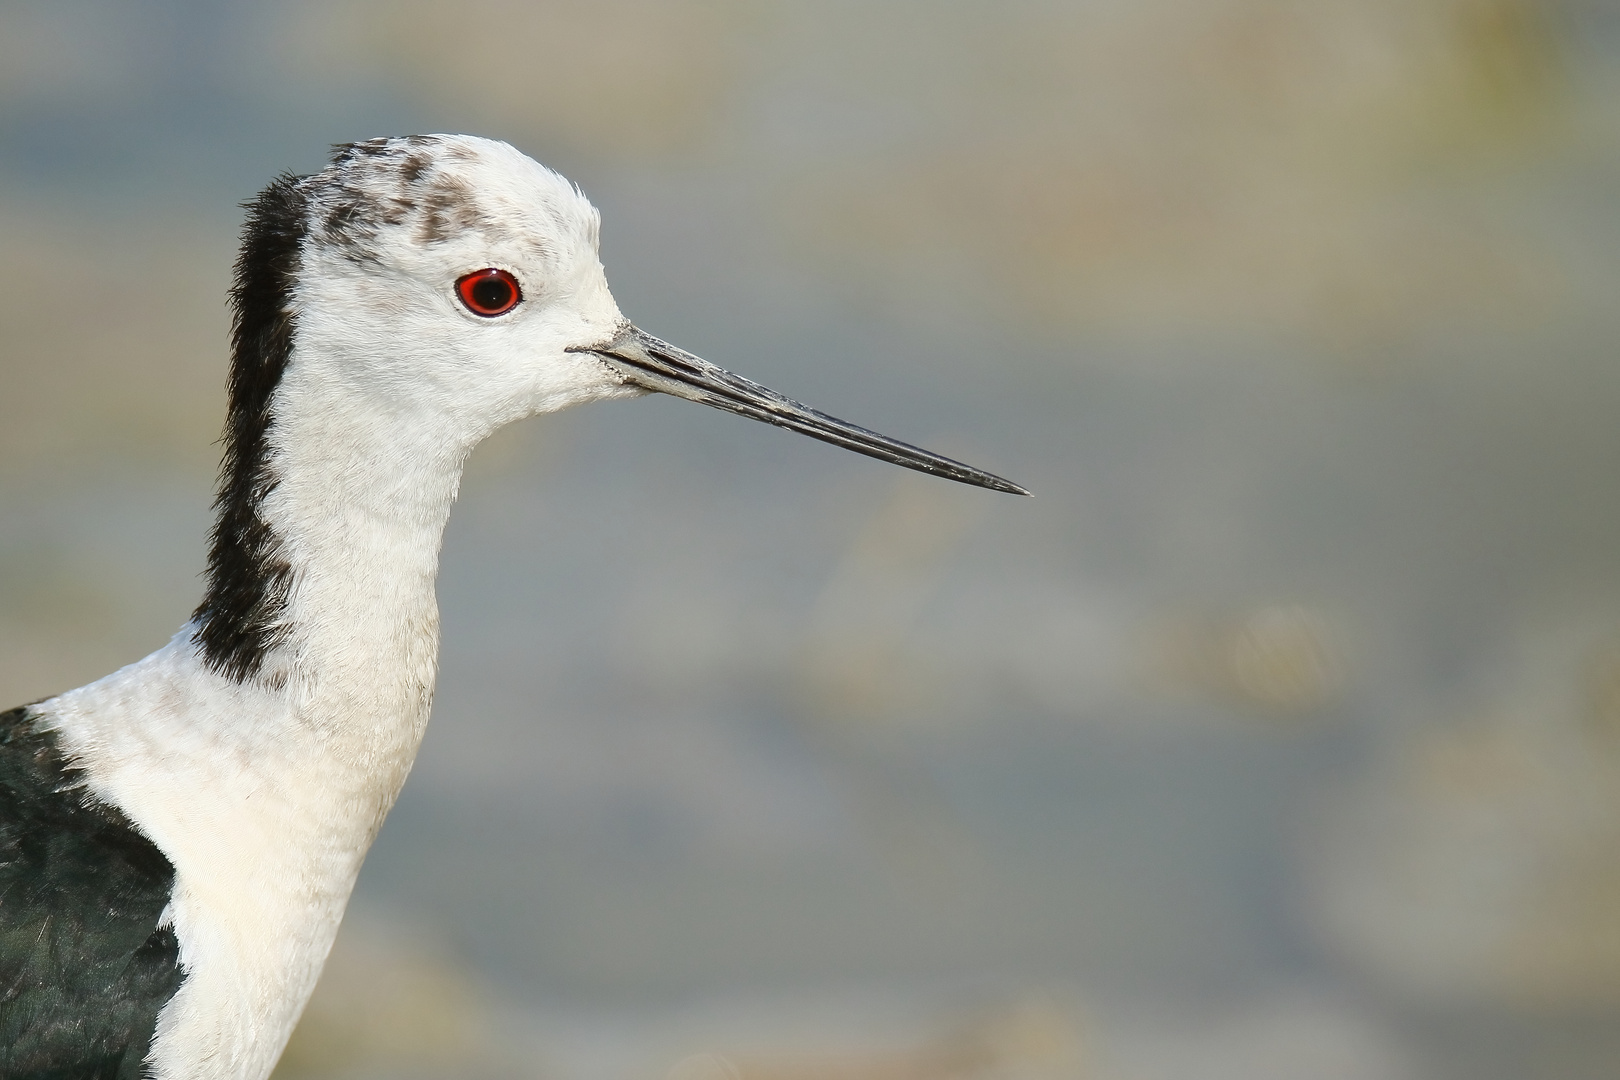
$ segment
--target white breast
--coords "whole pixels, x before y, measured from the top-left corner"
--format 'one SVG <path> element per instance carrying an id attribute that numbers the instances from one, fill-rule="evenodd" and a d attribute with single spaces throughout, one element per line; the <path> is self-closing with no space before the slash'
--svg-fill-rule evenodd
<path id="1" fill-rule="evenodd" d="M 161 1014 L 149 1062 L 156 1080 L 262 1080 L 271 1070 L 320 974 L 366 851 L 407 774 L 427 718 L 428 700 L 361 703 L 345 692 L 345 705 L 372 713 L 358 723 L 332 724 L 331 703 L 319 687 L 232 682 L 205 670 L 185 628 L 164 648 L 117 673 L 39 705 L 42 726 L 56 731 L 63 752 L 85 771 L 90 791 L 123 811 L 167 856 L 176 870 L 176 888 L 163 920 L 175 930 L 185 981 Z"/>

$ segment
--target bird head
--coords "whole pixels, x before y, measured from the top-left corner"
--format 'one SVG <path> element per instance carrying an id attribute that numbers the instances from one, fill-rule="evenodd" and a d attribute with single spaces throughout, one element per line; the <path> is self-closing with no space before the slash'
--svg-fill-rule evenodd
<path id="1" fill-rule="evenodd" d="M 282 177 L 253 203 L 235 288 L 237 365 L 232 390 L 251 389 L 255 356 L 273 366 L 281 334 L 281 359 L 304 365 L 297 391 L 329 401 L 349 395 L 402 422 L 439 424 L 466 448 L 507 421 L 594 400 L 663 392 L 786 428 L 906 467 L 997 490 L 1028 494 L 1006 480 L 811 409 L 642 332 L 622 315 L 609 289 L 599 255 L 599 213 L 575 186 L 507 144 L 458 134 L 370 140 L 340 147 L 328 167 L 309 177 Z"/>

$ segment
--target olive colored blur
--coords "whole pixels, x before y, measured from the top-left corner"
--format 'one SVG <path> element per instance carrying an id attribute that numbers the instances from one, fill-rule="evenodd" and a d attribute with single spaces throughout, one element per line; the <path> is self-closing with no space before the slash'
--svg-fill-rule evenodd
<path id="1" fill-rule="evenodd" d="M 224 396 L 227 284 L 241 202 L 281 170 L 312 171 L 333 141 L 448 129 L 504 138 L 579 182 L 604 212 L 604 262 L 624 312 L 652 333 L 835 414 L 1020 479 L 1033 501 L 972 492 L 669 400 L 613 404 L 514 426 L 476 452 L 446 538 L 441 586 L 444 651 L 436 714 L 415 773 L 369 860 L 329 968 L 277 1074 L 279 1080 L 516 1076 L 563 1080 L 1095 1080 L 1610 1077 L 1620 1056 L 1620 316 L 1620 10 L 1602 0 L 1034 0 L 1016 3 L 723 0 L 284 0 L 0 1 L 0 706 L 92 680 L 160 645 L 196 604 Z"/>

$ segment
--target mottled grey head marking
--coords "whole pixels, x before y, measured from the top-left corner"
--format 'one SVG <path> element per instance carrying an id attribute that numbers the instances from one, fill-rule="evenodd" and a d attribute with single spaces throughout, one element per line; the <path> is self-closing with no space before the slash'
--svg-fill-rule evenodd
<path id="1" fill-rule="evenodd" d="M 404 229 L 410 240 L 427 245 L 442 242 L 464 231 L 477 230 L 496 240 L 504 231 L 501 222 L 480 205 L 472 184 L 455 169 L 469 159 L 464 146 L 435 136 L 409 136 L 343 144 L 335 147 L 331 165 L 303 182 L 311 207 L 311 242 L 333 247 L 355 262 L 375 262 L 379 254 L 378 240 L 384 229 Z"/>

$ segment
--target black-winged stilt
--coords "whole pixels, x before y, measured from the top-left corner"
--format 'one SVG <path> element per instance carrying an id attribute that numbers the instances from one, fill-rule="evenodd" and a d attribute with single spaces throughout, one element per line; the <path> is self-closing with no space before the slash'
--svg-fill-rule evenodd
<path id="1" fill-rule="evenodd" d="M 1028 494 L 1003 479 L 816 412 L 641 332 L 618 312 L 598 257 L 598 213 L 574 186 L 504 143 L 463 136 L 418 136 L 347 144 L 319 174 L 276 179 L 250 206 L 235 277 L 229 412 L 205 595 L 193 618 L 159 651 L 97 682 L 0 715 L 0 1078 L 260 1080 L 269 1074 L 316 982 L 366 851 L 406 777 L 426 725 L 437 664 L 438 620 L 434 589 L 440 540 L 468 451 L 506 422 L 584 402 L 661 391 L 781 426 L 896 464 L 994 490 Z"/>

